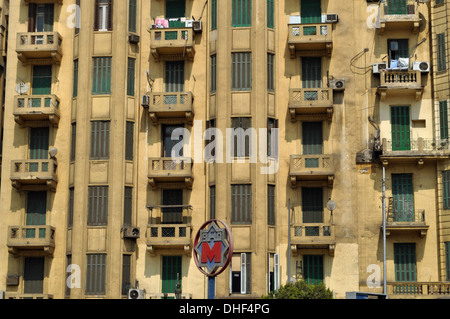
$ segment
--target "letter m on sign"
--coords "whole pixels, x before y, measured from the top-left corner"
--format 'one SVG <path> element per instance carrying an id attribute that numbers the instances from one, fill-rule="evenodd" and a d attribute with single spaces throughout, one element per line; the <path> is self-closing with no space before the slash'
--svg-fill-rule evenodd
<path id="1" fill-rule="evenodd" d="M 221 262 L 222 244 L 221 242 L 215 242 L 211 250 L 209 243 L 205 242 L 201 244 L 203 245 L 202 246 L 201 263 L 205 263 L 212 262 L 219 263 Z"/>

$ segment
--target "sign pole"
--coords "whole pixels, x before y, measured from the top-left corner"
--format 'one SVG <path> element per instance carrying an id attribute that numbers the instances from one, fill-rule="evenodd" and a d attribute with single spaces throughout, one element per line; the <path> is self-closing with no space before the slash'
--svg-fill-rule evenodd
<path id="1" fill-rule="evenodd" d="M 215 276 L 210 276 L 212 277 L 208 277 L 208 299 L 211 300 L 215 299 Z"/>

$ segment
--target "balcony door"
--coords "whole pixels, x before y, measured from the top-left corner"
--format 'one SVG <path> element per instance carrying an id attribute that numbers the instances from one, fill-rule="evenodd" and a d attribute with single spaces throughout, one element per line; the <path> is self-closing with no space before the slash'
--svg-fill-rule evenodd
<path id="1" fill-rule="evenodd" d="M 392 174 L 392 186 L 394 217 L 394 222 L 413 222 L 415 218 L 414 217 L 414 196 L 413 189 L 412 174 Z"/>
<path id="2" fill-rule="evenodd" d="M 301 23 L 321 23 L 321 0 L 301 0 Z"/>
<path id="3" fill-rule="evenodd" d="M 303 155 L 318 155 L 323 154 L 323 143 L 322 122 L 302 122 L 302 139 Z M 319 158 L 309 158 L 309 157 L 305 159 L 305 167 L 318 168 L 319 166 Z"/>
<path id="4" fill-rule="evenodd" d="M 410 106 L 392 106 L 391 109 L 391 123 L 392 145 L 392 151 L 407 151 L 411 150 L 410 127 Z"/>
<path id="5" fill-rule="evenodd" d="M 165 67 L 165 92 L 184 92 L 184 82 L 185 78 L 184 71 L 184 61 L 167 61 Z M 172 104 L 176 104 L 176 100 L 171 103 L 166 99 L 166 104 Z"/>
<path id="6" fill-rule="evenodd" d="M 182 142 L 183 138 L 181 135 L 179 139 L 174 139 L 173 140 L 172 135 L 174 131 L 175 130 L 179 128 L 183 128 L 182 126 L 164 125 L 163 124 L 162 131 L 163 138 L 162 143 L 162 157 L 171 158 L 172 158 L 172 150 L 174 150 L 175 145 Z M 179 154 L 174 154 L 175 156 L 173 157 L 183 156 L 183 148 L 181 148 Z M 176 149 L 174 153 L 177 153 Z"/>
<path id="7" fill-rule="evenodd" d="M 24 294 L 42 294 L 44 289 L 44 266 L 45 261 L 44 257 L 26 257 L 24 260 L 24 274 L 23 278 L 24 284 Z"/>
<path id="8" fill-rule="evenodd" d="M 302 188 L 302 207 L 303 223 L 323 223 L 323 188 Z M 306 227 L 306 233 L 310 231 L 313 232 L 313 227 L 309 227 L 311 228 Z M 319 235 L 318 226 L 317 228 L 317 236 Z M 315 234 L 305 234 L 308 236 L 314 235 Z"/>
<path id="9" fill-rule="evenodd" d="M 28 24 L 28 32 L 53 32 L 54 16 L 54 4 L 41 4 L 29 3 Z M 36 44 L 43 44 L 43 36 L 38 36 L 36 39 Z"/>
<path id="10" fill-rule="evenodd" d="M 313 89 L 322 88 L 322 62 L 320 57 L 306 57 L 301 59 L 302 68 L 301 72 L 302 76 L 302 89 L 312 89 L 310 90 L 304 90 L 304 101 L 319 101 L 319 91 Z"/>
<path id="11" fill-rule="evenodd" d="M 46 225 L 47 196 L 47 192 L 28 192 L 27 198 L 26 219 L 26 226 L 37 226 Z M 45 238 L 45 229 L 43 233 L 36 234 L 34 229 L 26 229 L 26 238 Z"/>
<path id="12" fill-rule="evenodd" d="M 162 200 L 163 204 L 162 215 L 162 224 L 183 224 L 183 209 L 181 206 L 183 203 L 183 189 L 163 189 L 163 196 Z"/>
<path id="13" fill-rule="evenodd" d="M 32 89 L 32 95 L 51 95 L 52 73 L 52 65 L 43 65 L 39 66 L 33 66 Z"/>
<path id="14" fill-rule="evenodd" d="M 407 14 L 407 0 L 387 0 L 387 14 L 391 15 L 402 14 Z"/>
<path id="15" fill-rule="evenodd" d="M 45 127 L 41 128 L 30 128 L 30 140 L 29 147 L 30 151 L 29 155 L 30 159 L 48 159 L 49 143 L 49 127 Z"/>

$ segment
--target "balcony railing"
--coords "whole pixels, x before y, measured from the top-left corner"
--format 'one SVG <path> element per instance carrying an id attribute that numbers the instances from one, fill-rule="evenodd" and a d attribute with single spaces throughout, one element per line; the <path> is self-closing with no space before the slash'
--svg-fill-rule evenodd
<path id="1" fill-rule="evenodd" d="M 391 93 L 396 93 L 396 92 L 404 94 L 410 92 L 416 96 L 416 100 L 419 100 L 421 98 L 423 91 L 422 81 L 421 79 L 422 75 L 420 71 L 410 70 L 412 71 L 390 70 L 382 70 L 380 73 L 380 86 L 378 87 L 378 91 L 381 95 L 383 102 L 388 92 Z"/>
<path id="2" fill-rule="evenodd" d="M 55 63 L 60 64 L 62 57 L 62 36 L 57 32 L 26 32 L 26 33 L 17 33 L 17 43 L 16 50 L 19 60 L 24 63 L 43 64 Z"/>
<path id="3" fill-rule="evenodd" d="M 332 186 L 334 178 L 335 166 L 335 159 L 334 155 L 327 154 L 329 155 L 317 154 L 319 155 L 291 155 L 290 166 L 290 175 L 292 186 L 295 187 L 298 180 L 317 180 L 326 180 L 326 182 L 323 186 Z"/>
<path id="4" fill-rule="evenodd" d="M 59 108 L 60 102 L 59 98 L 55 95 L 21 95 L 15 96 L 14 113 L 15 120 L 20 126 L 37 127 L 41 127 L 43 122 L 47 122 L 56 127 L 58 126 L 60 119 L 60 112 Z"/>
<path id="5" fill-rule="evenodd" d="M 402 297 L 406 297 L 414 295 L 414 297 L 435 298 L 442 297 L 446 297 L 450 296 L 450 282 L 387 282 L 387 292 L 389 296 Z"/>
<path id="6" fill-rule="evenodd" d="M 335 237 L 334 230 L 334 225 L 325 223 L 303 223 L 301 224 L 294 224 L 291 228 L 291 249 L 295 254 L 298 249 L 305 249 L 310 248 L 321 249 L 325 249 L 329 250 L 330 256 L 334 254 Z"/>
<path id="7" fill-rule="evenodd" d="M 289 94 L 289 109 L 292 121 L 296 118 L 297 114 L 308 113 L 332 113 L 333 103 L 333 90 L 330 88 L 298 88 L 294 89 L 290 89 Z"/>
<path id="8" fill-rule="evenodd" d="M 320 23 L 316 24 L 289 24 L 289 30 L 288 41 L 291 58 L 295 58 L 298 51 L 302 55 L 315 55 L 319 54 L 326 55 L 330 55 L 332 50 L 333 36 L 333 25 L 330 23 Z"/>
<path id="9" fill-rule="evenodd" d="M 388 197 L 388 206 L 386 212 L 386 229 L 388 237 L 391 233 L 396 232 L 419 232 L 421 237 L 425 237 L 427 233 L 429 227 L 426 223 L 425 216 L 425 210 L 422 209 L 418 210 L 414 210 L 414 201 L 408 202 L 396 202 L 393 197 Z"/>
<path id="10" fill-rule="evenodd" d="M 7 291 L 6 296 L 5 300 L 6 299 L 37 299 L 35 300 L 42 299 L 53 299 L 53 295 L 49 294 L 27 294 L 9 293 Z"/>
<path id="11" fill-rule="evenodd" d="M 383 151 L 383 155 L 388 156 L 409 156 L 440 155 L 448 155 L 450 150 L 450 140 L 444 139 L 440 140 L 431 138 L 415 138 L 407 140 L 394 141 L 383 138 L 382 141 Z"/>
<path id="12" fill-rule="evenodd" d="M 155 124 L 159 123 L 161 119 L 168 118 L 172 119 L 177 118 L 181 118 L 191 123 L 193 119 L 193 96 L 192 92 L 158 92 L 156 93 L 149 93 L 150 100 L 149 107 L 149 111 L 150 117 Z"/>
<path id="13" fill-rule="evenodd" d="M 147 250 L 153 254 L 156 249 L 162 249 L 169 248 L 174 249 L 178 248 L 183 250 L 187 253 L 190 253 L 192 236 L 191 215 L 191 211 L 192 207 L 188 205 L 162 205 L 160 206 L 149 206 L 150 214 L 147 232 Z"/>
<path id="14" fill-rule="evenodd" d="M 388 1 L 390 0 L 380 3 L 380 33 L 383 34 L 386 30 L 403 29 L 410 29 L 413 33 L 417 33 L 420 25 L 420 19 L 418 9 L 418 3 L 414 0 L 408 0 L 401 4 L 399 1 Z"/>
<path id="15" fill-rule="evenodd" d="M 12 161 L 11 176 L 12 186 L 20 191 L 24 190 L 29 191 L 51 190 L 52 191 L 56 190 L 56 186 L 58 181 L 56 172 L 57 168 L 57 164 L 55 160 L 51 159 L 43 160 L 38 160 L 30 159 L 26 160 Z"/>
<path id="16" fill-rule="evenodd" d="M 185 183 L 186 187 L 191 188 L 193 176 L 192 175 L 192 158 L 180 158 L 182 157 L 174 159 L 172 158 L 150 158 L 149 161 L 148 176 L 150 185 L 155 189 L 157 187 L 157 183 L 163 183 L 167 182 L 172 183 L 176 182 L 180 183 Z"/>
<path id="17" fill-rule="evenodd" d="M 40 254 L 45 254 L 52 255 L 55 247 L 55 227 L 43 225 L 41 226 L 10 226 L 8 229 L 8 238 L 7 243 L 10 253 L 17 254 L 22 251 L 25 253 L 36 252 Z"/>
<path id="18" fill-rule="evenodd" d="M 151 35 L 151 53 L 156 61 L 163 60 L 171 60 L 188 59 L 192 62 L 195 56 L 194 35 L 193 28 L 183 27 L 178 28 L 161 28 L 151 29 L 150 33 Z"/>

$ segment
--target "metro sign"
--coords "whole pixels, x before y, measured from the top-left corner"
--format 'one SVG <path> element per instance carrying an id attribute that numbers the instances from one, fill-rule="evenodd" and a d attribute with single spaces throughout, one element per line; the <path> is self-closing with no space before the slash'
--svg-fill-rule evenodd
<path id="1" fill-rule="evenodd" d="M 233 241 L 231 236 L 231 232 L 226 224 L 218 220 L 211 220 L 204 224 L 200 229 L 195 239 L 194 246 L 194 259 L 199 270 L 208 277 L 216 276 L 224 271 L 230 262 L 233 249 Z M 220 228 L 218 223 L 222 223 L 225 228 Z"/>

